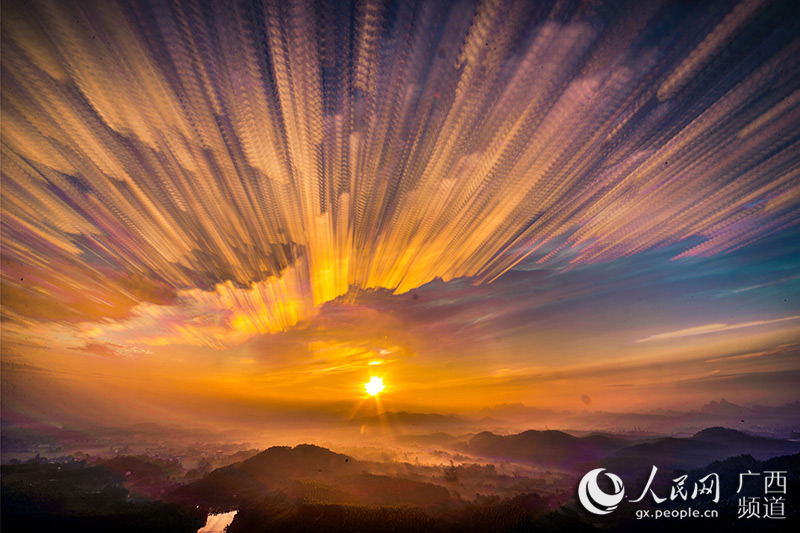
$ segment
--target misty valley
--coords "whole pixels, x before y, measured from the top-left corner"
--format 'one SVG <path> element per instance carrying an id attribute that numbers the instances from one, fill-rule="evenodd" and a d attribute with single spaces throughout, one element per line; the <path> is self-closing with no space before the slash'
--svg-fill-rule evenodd
<path id="1" fill-rule="evenodd" d="M 616 414 L 628 421 L 664 423 L 679 416 L 685 426 L 659 434 L 655 425 L 625 430 L 514 430 L 522 425 L 486 415 L 480 419 L 400 412 L 353 419 L 346 425 L 327 425 L 305 444 L 258 446 L 270 438 L 303 439 L 284 428 L 265 429 L 263 436 L 249 431 L 170 428 L 154 424 L 84 429 L 20 423 L 3 425 L 2 521 L 3 531 L 221 531 L 236 532 L 281 531 L 505 531 L 571 528 L 634 529 L 638 526 L 632 506 L 601 519 L 584 510 L 576 500 L 578 482 L 587 471 L 601 466 L 622 477 L 632 498 L 642 490 L 653 465 L 659 474 L 651 488 L 654 494 L 669 494 L 671 481 L 684 475 L 691 481 L 712 473 L 719 476 L 720 502 L 693 501 L 695 508 L 713 507 L 719 514 L 714 524 L 752 527 L 754 522 L 742 522 L 737 513 L 738 494 L 732 492 L 740 472 L 786 471 L 786 494 L 789 499 L 800 490 L 800 443 L 762 427 L 761 434 L 716 426 L 694 431 L 692 424 L 715 421 L 732 425 L 735 408 L 746 409 L 723 401 L 708 403 L 704 411 L 678 414 Z M 772 532 L 798 519 L 796 506 L 786 505 L 783 521 L 755 522 L 758 527 Z M 775 409 L 773 423 L 786 427 L 797 414 L 796 404 Z M 643 501 L 647 509 L 679 509 L 686 500 L 661 502 Z M 521 406 L 496 406 L 494 415 L 523 415 L 531 409 Z M 668 530 L 669 522 L 653 523 L 647 527 Z M 565 420 L 578 425 L 579 415 L 573 415 Z M 482 424 L 495 426 L 493 431 L 479 430 Z"/>

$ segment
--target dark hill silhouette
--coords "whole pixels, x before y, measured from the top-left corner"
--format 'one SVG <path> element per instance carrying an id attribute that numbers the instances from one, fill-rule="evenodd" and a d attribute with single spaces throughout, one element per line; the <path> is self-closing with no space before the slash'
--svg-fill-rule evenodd
<path id="1" fill-rule="evenodd" d="M 305 490 L 299 480 L 306 480 L 322 482 L 338 477 L 358 474 L 364 467 L 350 457 L 314 445 L 302 444 L 293 448 L 284 446 L 272 447 L 246 460 L 212 471 L 201 479 L 181 487 L 167 496 L 168 500 L 180 503 L 196 502 L 203 507 L 214 509 L 225 509 L 238 506 L 241 502 L 257 500 L 273 492 L 280 491 L 302 499 Z"/>
<path id="2" fill-rule="evenodd" d="M 601 435 L 592 435 L 585 437 L 576 437 L 560 431 L 550 430 L 541 431 L 531 430 L 514 435 L 503 436 L 484 431 L 463 444 L 463 449 L 468 453 L 490 458 L 520 460 L 549 465 L 569 467 L 605 457 L 613 451 L 632 444 L 629 440 Z"/>
<path id="3" fill-rule="evenodd" d="M 686 470 L 698 468 L 711 462 L 745 454 L 750 455 L 759 460 L 765 460 L 776 456 L 793 454 L 800 451 L 800 443 L 754 436 L 735 430 L 718 427 L 703 430 L 688 438 L 662 438 L 624 448 L 610 455 L 602 464 L 621 471 L 636 471 L 644 468 L 649 470 L 654 465 L 665 468 Z"/>
<path id="4" fill-rule="evenodd" d="M 742 452 L 753 455 L 757 459 L 766 459 L 777 455 L 784 454 L 788 451 L 797 450 L 798 446 L 794 443 L 788 442 L 784 440 L 768 438 L 750 435 L 741 431 L 718 427 L 711 427 L 703 430 L 695 434 L 691 439 L 716 443 L 722 446 L 740 446 L 746 448 L 752 448 L 752 451 Z"/>
<path id="5" fill-rule="evenodd" d="M 286 446 L 279 446 L 270 448 L 242 462 L 230 466 L 235 469 L 241 469 L 261 479 L 267 472 L 271 478 L 292 478 L 313 477 L 320 473 L 333 474 L 357 473 L 360 468 L 352 458 L 315 445 L 302 444 L 293 448 Z"/>
<path id="6" fill-rule="evenodd" d="M 222 510 L 255 504 L 278 493 L 287 494 L 292 500 L 316 503 L 332 503 L 382 505 L 426 505 L 439 504 L 452 499 L 447 489 L 430 483 L 369 473 L 370 463 L 355 460 L 350 457 L 318 446 L 304 444 L 294 447 L 273 447 L 246 460 L 213 471 L 201 479 L 179 488 L 165 498 L 169 501 L 186 505 L 199 505 L 204 509 Z"/>

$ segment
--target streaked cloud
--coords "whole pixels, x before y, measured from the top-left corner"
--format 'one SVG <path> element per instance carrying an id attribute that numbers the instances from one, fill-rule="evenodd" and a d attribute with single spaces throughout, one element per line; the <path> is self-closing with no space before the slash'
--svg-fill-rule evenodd
<path id="1" fill-rule="evenodd" d="M 706 361 L 708 363 L 731 362 L 765 357 L 769 356 L 790 355 L 800 352 L 800 345 L 796 344 L 784 344 L 770 349 L 751 352 L 714 358 Z"/>
<path id="2" fill-rule="evenodd" d="M 758 25 L 782 23 L 760 3 L 745 2 L 725 14 L 700 7 L 677 15 L 717 20 L 698 44 L 667 49 L 663 41 L 688 33 L 660 35 L 648 25 L 670 6 L 639 10 L 637 20 L 574 13 L 556 23 L 527 2 L 470 5 L 402 2 L 394 12 L 381 2 L 367 1 L 353 11 L 334 3 L 199 8 L 192 2 L 138 4 L 42 2 L 9 5 L 4 15 L 4 222 L 8 232 L 3 254 L 18 267 L 4 277 L 4 286 L 23 295 L 4 304 L 9 315 L 27 314 L 24 302 L 42 290 L 59 299 L 79 298 L 83 307 L 113 314 L 114 302 L 82 282 L 89 273 L 119 272 L 165 284 L 174 292 L 280 280 L 288 267 L 300 276 L 291 290 L 234 310 L 245 321 L 258 324 L 261 311 L 281 316 L 284 306 L 308 297 L 317 306 L 359 287 L 406 292 L 438 278 L 492 280 L 538 249 L 561 243 L 538 262 L 547 262 L 561 250 L 573 250 L 569 266 L 605 261 L 695 237 L 699 241 L 676 256 L 709 255 L 734 249 L 795 221 L 800 199 L 796 186 L 795 106 L 790 86 L 779 85 L 800 46 L 793 38 L 764 40 L 758 61 L 744 57 L 732 71 L 721 50 L 731 35 L 761 35 Z M 68 266 L 57 273 L 47 267 L 56 261 Z M 30 282 L 18 280 L 16 271 L 27 271 Z"/>
<path id="3" fill-rule="evenodd" d="M 796 315 L 768 320 L 752 321 L 733 324 L 724 324 L 718 323 L 699 326 L 653 335 L 634 341 L 638 343 L 645 342 L 659 341 L 723 332 L 745 328 L 749 328 L 780 323 L 784 322 L 800 320 L 800 315 Z"/>

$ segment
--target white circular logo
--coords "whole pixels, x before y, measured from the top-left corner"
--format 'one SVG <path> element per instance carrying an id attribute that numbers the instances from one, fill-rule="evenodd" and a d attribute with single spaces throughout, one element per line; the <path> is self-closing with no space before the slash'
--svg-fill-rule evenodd
<path id="1" fill-rule="evenodd" d="M 609 472 L 605 474 L 612 482 L 614 492 L 610 494 L 605 493 L 598 485 L 598 476 L 606 470 L 603 468 L 597 468 L 587 473 L 581 480 L 578 489 L 578 495 L 581 503 L 586 510 L 594 514 L 603 515 L 611 513 L 623 499 L 624 495 L 624 487 L 621 479 L 614 474 Z"/>

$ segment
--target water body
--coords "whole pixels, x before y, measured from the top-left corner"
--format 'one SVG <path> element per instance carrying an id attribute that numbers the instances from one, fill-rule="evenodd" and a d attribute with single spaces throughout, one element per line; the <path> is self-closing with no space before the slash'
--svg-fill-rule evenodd
<path id="1" fill-rule="evenodd" d="M 238 511 L 229 511 L 231 512 L 216 514 L 209 514 L 206 523 L 202 528 L 198 530 L 198 533 L 223 533 L 233 520 Z"/>

